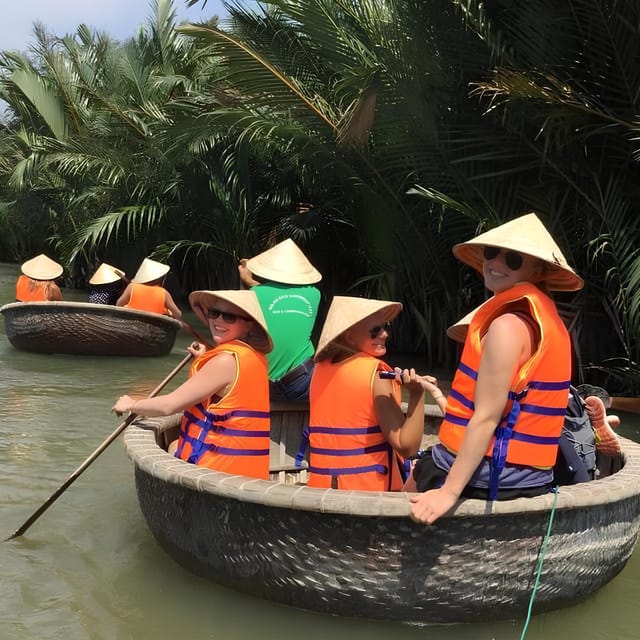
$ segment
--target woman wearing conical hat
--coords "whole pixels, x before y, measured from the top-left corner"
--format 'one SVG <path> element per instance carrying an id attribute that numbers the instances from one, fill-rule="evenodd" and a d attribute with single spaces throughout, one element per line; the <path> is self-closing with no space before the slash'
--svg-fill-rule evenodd
<path id="1" fill-rule="evenodd" d="M 271 393 L 272 400 L 307 400 L 313 364 L 314 347 L 311 340 L 320 301 L 320 292 L 314 285 L 320 281 L 322 276 L 309 261 L 293 240 L 287 239 L 250 259 L 242 259 L 238 267 L 242 285 L 253 290 L 258 298 L 274 343 L 274 350 L 268 355 Z"/>
<path id="2" fill-rule="evenodd" d="M 175 303 L 171 295 L 163 286 L 164 280 L 170 269 L 170 266 L 145 257 L 134 277 L 116 302 L 116 305 L 171 316 L 179 320 L 181 319 L 182 313 Z"/>
<path id="3" fill-rule="evenodd" d="M 112 410 L 118 414 L 129 412 L 147 416 L 162 416 L 184 411 L 178 445 L 169 450 L 177 457 L 191 463 L 228 473 L 268 479 L 270 440 L 270 410 L 266 355 L 273 346 L 257 299 L 253 291 L 227 291 L 194 291 L 189 298 L 192 309 L 204 324 L 209 327 L 216 347 L 207 351 L 203 345 L 195 343 L 188 349 L 196 358 L 192 365 L 189 380 L 169 394 L 151 398 L 135 399 L 128 395 L 120 396 Z"/>
<path id="4" fill-rule="evenodd" d="M 323 327 L 315 357 L 316 363 L 310 387 L 310 420 L 299 458 L 309 442 L 309 487 L 378 491 L 401 490 L 404 481 L 405 465 L 404 457 L 414 455 L 420 446 L 424 430 L 423 387 L 421 378 L 413 369 L 395 372 L 395 379 L 382 379 L 379 373 L 394 371 L 381 359 L 385 354 L 391 321 L 402 311 L 401 303 L 352 297 L 334 296 Z M 400 380 L 408 393 L 408 409 L 405 417 L 400 407 Z"/>
<path id="5" fill-rule="evenodd" d="M 125 272 L 107 263 L 102 263 L 88 281 L 89 286 L 88 301 L 92 303 L 115 305 L 118 299 L 122 295 L 127 283 Z"/>
<path id="6" fill-rule="evenodd" d="M 430 524 L 453 508 L 461 496 L 493 500 L 537 495 L 548 492 L 553 482 L 553 471 L 566 408 L 571 374 L 571 345 L 568 333 L 548 292 L 580 290 L 584 283 L 568 264 L 559 248 L 537 216 L 531 212 L 454 247 L 454 256 L 482 273 L 486 287 L 494 295 L 477 309 L 470 321 L 459 366 L 455 374 L 439 433 L 440 440 L 416 466 L 413 475 L 418 491 L 426 491 L 412 498 L 411 515 L 414 520 Z"/>
<path id="7" fill-rule="evenodd" d="M 63 274 L 63 267 L 43 253 L 25 262 L 21 266 L 22 275 L 18 279 L 16 283 L 16 301 L 21 302 L 52 301 L 62 301 L 62 294 L 55 280 Z"/>
<path id="8" fill-rule="evenodd" d="M 621 447 L 614 430 L 621 422 L 617 415 L 607 415 L 607 409 L 612 406 L 611 398 L 605 390 L 600 387 L 594 387 L 590 385 L 578 385 L 575 390 L 579 396 L 583 398 L 591 424 L 596 435 L 595 446 L 598 452 L 614 457 L 621 455 Z M 575 482 L 578 476 L 580 462 L 582 458 L 571 455 L 573 465 L 569 464 L 569 459 L 567 455 L 572 452 L 568 447 L 584 446 L 577 442 L 574 435 L 565 436 L 564 430 L 559 443 L 560 453 L 556 462 L 555 476 L 562 478 L 561 484 L 569 484 Z M 489 300 L 467 314 L 447 329 L 447 336 L 458 343 L 464 343 L 472 319 L 477 312 L 481 311 L 484 304 L 491 304 Z M 573 394 L 569 393 L 569 406 Z M 590 473 L 593 469 L 584 469 Z"/>

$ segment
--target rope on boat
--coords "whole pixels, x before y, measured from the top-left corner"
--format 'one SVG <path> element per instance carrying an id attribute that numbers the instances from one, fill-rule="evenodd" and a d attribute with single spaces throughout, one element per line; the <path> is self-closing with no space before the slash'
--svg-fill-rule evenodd
<path id="1" fill-rule="evenodd" d="M 524 640 L 531 617 L 534 602 L 536 593 L 538 587 L 547 545 L 551 532 L 559 491 L 559 487 L 557 486 L 552 489 L 554 496 L 554 500 L 550 514 L 546 532 L 540 550 L 535 581 L 530 599 L 526 618 L 520 638 L 520 640 Z"/>

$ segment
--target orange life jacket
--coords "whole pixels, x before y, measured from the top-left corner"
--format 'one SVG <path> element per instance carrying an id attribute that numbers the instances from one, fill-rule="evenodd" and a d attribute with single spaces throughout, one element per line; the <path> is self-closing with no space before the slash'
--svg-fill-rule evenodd
<path id="1" fill-rule="evenodd" d="M 23 274 L 24 275 L 20 275 L 16 283 L 16 301 L 21 302 L 47 301 L 46 293 L 47 285 L 49 285 L 50 281 L 35 280 Z"/>
<path id="2" fill-rule="evenodd" d="M 532 467 L 552 467 L 556 461 L 558 442 L 566 411 L 571 374 L 571 349 L 569 335 L 552 300 L 532 284 L 524 283 L 497 294 L 480 308 L 471 321 L 460 362 L 447 401 L 446 413 L 438 433 L 441 443 L 455 454 L 460 450 L 467 425 L 474 411 L 474 402 L 477 373 L 481 355 L 481 341 L 492 321 L 514 303 L 523 304 L 538 328 L 540 337 L 537 349 L 516 374 L 505 402 L 504 412 L 485 454 L 492 462 L 489 495 L 493 498 L 497 493 L 497 480 L 505 462 Z"/>
<path id="3" fill-rule="evenodd" d="M 166 291 L 161 285 L 149 285 L 132 282 L 129 301 L 125 306 L 129 308 L 166 315 L 167 309 L 165 303 Z"/>
<path id="4" fill-rule="evenodd" d="M 222 353 L 230 353 L 235 357 L 237 371 L 235 380 L 229 392 L 217 402 L 207 399 L 184 411 L 176 456 L 191 463 L 232 474 L 243 475 L 264 479 L 269 478 L 270 418 L 268 371 L 266 356 L 243 342 L 233 340 L 208 351 L 193 362 L 189 376 L 194 375 L 212 358 Z"/>
<path id="5" fill-rule="evenodd" d="M 309 473 L 308 486 L 312 487 L 380 491 L 401 489 L 403 482 L 400 470 L 403 461 L 388 443 L 379 425 L 373 399 L 373 381 L 379 370 L 391 370 L 385 363 L 373 357 L 360 353 L 338 363 L 333 363 L 328 359 L 315 364 L 310 387 L 310 413 L 309 426 L 304 435 L 301 453 L 305 452 L 307 439 L 309 444 Z M 394 394 L 398 403 L 400 399 L 400 387 L 394 384 Z"/>

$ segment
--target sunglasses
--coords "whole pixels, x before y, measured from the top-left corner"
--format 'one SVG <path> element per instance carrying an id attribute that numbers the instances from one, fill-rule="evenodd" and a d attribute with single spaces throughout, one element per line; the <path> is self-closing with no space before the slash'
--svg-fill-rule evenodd
<path id="1" fill-rule="evenodd" d="M 504 251 L 504 261 L 506 265 L 510 270 L 515 271 L 519 270 L 523 264 L 523 257 L 520 253 L 513 251 Z M 483 251 L 483 256 L 485 260 L 491 260 L 495 258 L 503 251 L 501 248 L 492 246 L 484 246 Z"/>
<path id="2" fill-rule="evenodd" d="M 369 333 L 372 340 L 378 338 L 380 334 L 384 331 L 390 334 L 391 326 L 391 322 L 387 322 L 381 325 L 376 325 L 369 329 Z"/>
<path id="3" fill-rule="evenodd" d="M 228 324 L 232 324 L 236 322 L 237 319 L 242 319 L 247 321 L 252 319 L 247 316 L 245 316 L 229 312 L 224 312 L 218 309 L 212 308 L 206 310 L 207 318 L 210 319 L 215 320 L 221 317 L 224 322 Z"/>

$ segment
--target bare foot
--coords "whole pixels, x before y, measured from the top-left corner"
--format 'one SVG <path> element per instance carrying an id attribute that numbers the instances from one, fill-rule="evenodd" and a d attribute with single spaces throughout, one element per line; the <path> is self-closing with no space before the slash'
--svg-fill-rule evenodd
<path id="1" fill-rule="evenodd" d="M 596 441 L 596 450 L 606 455 L 613 456 L 619 456 L 621 452 L 620 444 L 616 435 L 611 428 L 607 420 L 606 411 L 603 401 L 599 398 L 595 396 L 590 396 L 585 398 L 586 410 L 589 416 L 595 431 Z"/>

